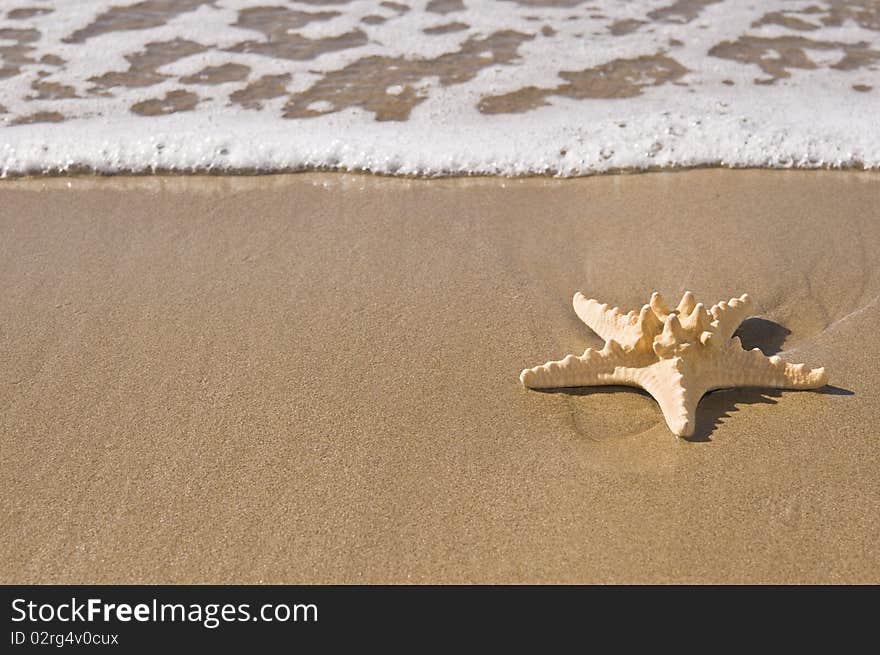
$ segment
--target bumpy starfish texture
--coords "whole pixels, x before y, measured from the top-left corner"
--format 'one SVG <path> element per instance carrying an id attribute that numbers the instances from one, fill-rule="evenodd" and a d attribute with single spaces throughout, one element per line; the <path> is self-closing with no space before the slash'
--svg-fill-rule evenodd
<path id="1" fill-rule="evenodd" d="M 804 364 L 790 364 L 775 356 L 767 357 L 757 348 L 747 351 L 733 334 L 742 321 L 751 314 L 752 302 L 747 294 L 715 305 L 707 310 L 702 303 L 696 303 L 693 294 L 686 292 L 675 309 L 669 309 L 656 291 L 639 312 L 624 314 L 616 307 L 612 308 L 576 293 L 573 300 L 574 310 L 584 323 L 607 342 L 600 352 L 589 348 L 580 356 L 569 355 L 563 359 L 521 371 L 520 380 L 525 387 L 539 389 L 607 385 L 622 385 L 642 388 L 655 398 L 671 431 L 678 436 L 692 436 L 696 426 L 695 413 L 701 397 L 711 390 L 735 387 L 756 387 L 790 389 L 814 389 L 826 385 L 828 378 L 825 368 L 807 369 Z"/>

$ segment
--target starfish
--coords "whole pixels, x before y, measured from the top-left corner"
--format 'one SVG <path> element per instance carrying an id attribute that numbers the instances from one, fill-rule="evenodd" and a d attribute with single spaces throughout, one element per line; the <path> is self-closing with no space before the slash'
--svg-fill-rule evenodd
<path id="1" fill-rule="evenodd" d="M 747 294 L 715 305 L 707 310 L 702 303 L 696 303 L 692 292 L 686 292 L 675 309 L 669 309 L 656 291 L 638 313 L 632 311 L 627 314 L 576 293 L 573 300 L 574 309 L 579 318 L 606 342 L 602 350 L 587 349 L 582 356 L 567 355 L 564 359 L 521 371 L 520 380 L 525 387 L 536 389 L 613 385 L 639 387 L 648 392 L 659 404 L 668 427 L 676 436 L 692 436 L 696 426 L 695 416 L 698 403 L 704 394 L 715 389 L 738 387 L 754 387 L 792 389 L 814 389 L 827 385 L 828 377 L 825 368 L 807 369 L 804 364 L 791 364 L 776 356 L 767 357 L 757 348 L 747 351 L 743 349 L 740 339 L 732 334 L 749 314 L 753 303 Z"/>

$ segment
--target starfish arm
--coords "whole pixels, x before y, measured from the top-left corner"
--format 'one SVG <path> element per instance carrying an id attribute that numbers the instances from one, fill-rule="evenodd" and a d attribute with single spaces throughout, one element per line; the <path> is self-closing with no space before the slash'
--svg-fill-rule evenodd
<path id="1" fill-rule="evenodd" d="M 543 365 L 523 370 L 520 375 L 520 381 L 526 388 L 541 389 L 609 385 L 618 385 L 638 386 L 626 372 L 627 360 L 626 355 L 616 342 L 610 342 L 602 351 L 587 349 L 582 356 L 569 355 L 558 361 L 550 361 Z"/>
<path id="2" fill-rule="evenodd" d="M 682 363 L 680 359 L 675 358 L 663 360 L 639 372 L 640 386 L 650 394 L 659 405 L 669 429 L 676 435 L 682 437 L 693 436 L 696 425 L 696 411 L 700 400 L 705 393 L 704 389 L 693 384 L 682 373 Z"/>
<path id="3" fill-rule="evenodd" d="M 753 302 L 748 294 L 744 294 L 738 298 L 733 298 L 726 302 L 721 302 L 711 307 L 710 313 L 714 320 L 713 325 L 715 333 L 724 341 L 730 339 L 743 320 L 749 316 L 753 307 Z"/>
<path id="4" fill-rule="evenodd" d="M 629 316 L 622 314 L 618 308 L 611 308 L 606 304 L 600 303 L 593 299 L 588 299 L 579 292 L 574 295 L 573 306 L 576 314 L 587 326 L 603 339 L 607 341 L 611 339 L 622 340 L 624 330 L 629 323 Z"/>
<path id="5" fill-rule="evenodd" d="M 788 389 L 816 389 L 828 384 L 828 374 L 824 367 L 810 369 L 804 364 L 794 364 L 786 362 L 777 356 L 767 357 L 757 348 L 747 351 L 741 349 L 738 338 L 734 338 L 734 343 L 720 359 L 711 385 L 711 389 L 735 387 L 758 387 Z"/>

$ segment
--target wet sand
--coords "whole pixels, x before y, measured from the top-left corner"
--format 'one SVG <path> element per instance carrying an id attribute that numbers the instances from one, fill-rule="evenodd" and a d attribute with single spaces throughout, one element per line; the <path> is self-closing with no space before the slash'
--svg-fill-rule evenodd
<path id="1" fill-rule="evenodd" d="M 880 302 L 880 176 L 868 173 L 701 170 L 565 180 L 411 180 L 324 174 L 230 178 L 181 177 L 21 180 L 0 185 L 0 581 L 21 583 L 880 582 L 880 441 L 877 430 Z M 671 299 L 687 289 L 709 304 L 749 291 L 761 314 L 741 329 L 745 345 L 830 370 L 832 386 L 817 392 L 720 391 L 703 398 L 694 440 L 672 437 L 655 402 L 647 394 L 615 388 L 542 394 L 520 387 L 519 370 L 602 343 L 577 319 L 569 303 L 575 290 L 628 309 L 639 307 L 655 288 Z"/>

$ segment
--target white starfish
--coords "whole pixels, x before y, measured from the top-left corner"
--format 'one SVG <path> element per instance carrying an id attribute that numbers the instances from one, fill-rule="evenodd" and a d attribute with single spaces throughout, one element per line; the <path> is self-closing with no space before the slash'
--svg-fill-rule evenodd
<path id="1" fill-rule="evenodd" d="M 582 356 L 567 355 L 564 359 L 521 371 L 520 380 L 528 388 L 553 388 L 613 385 L 640 387 L 652 395 L 659 404 L 669 429 L 678 436 L 690 436 L 694 433 L 696 408 L 703 394 L 715 389 L 737 387 L 762 387 L 792 389 L 812 389 L 824 386 L 828 379 L 825 368 L 807 369 L 804 364 L 789 364 L 777 356 L 767 357 L 757 348 L 747 351 L 743 349 L 740 339 L 731 335 L 750 313 L 752 302 L 747 294 L 715 305 L 707 311 L 702 303 L 695 303 L 693 294 L 686 292 L 675 310 L 670 310 L 656 291 L 639 313 L 631 312 L 627 314 L 576 293 L 573 302 L 575 312 L 590 328 L 607 342 L 601 352 L 588 348 Z"/>

